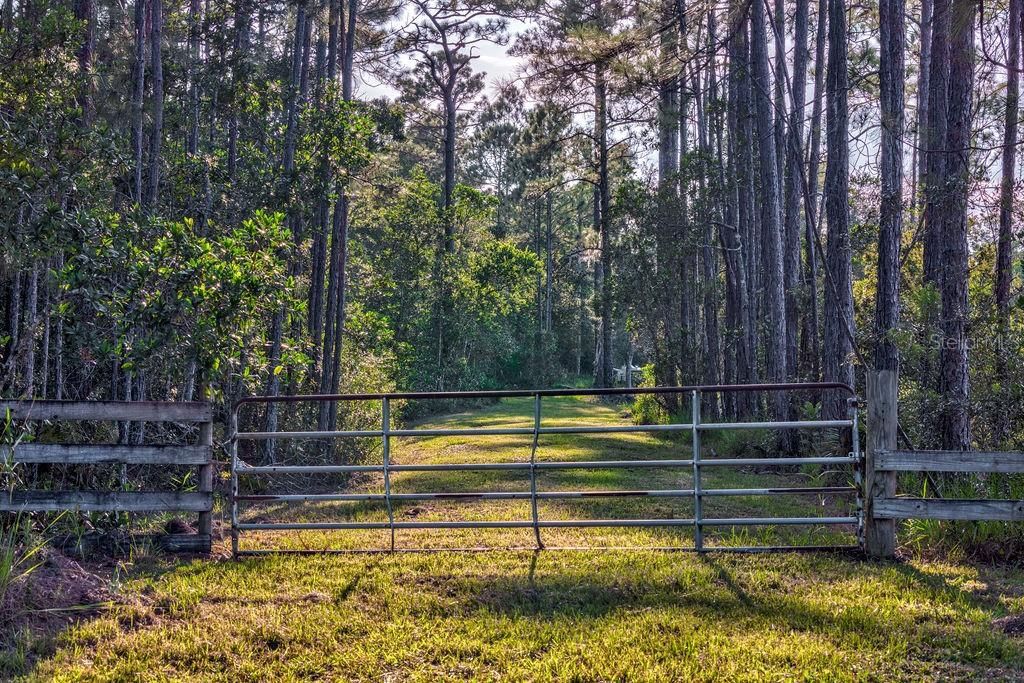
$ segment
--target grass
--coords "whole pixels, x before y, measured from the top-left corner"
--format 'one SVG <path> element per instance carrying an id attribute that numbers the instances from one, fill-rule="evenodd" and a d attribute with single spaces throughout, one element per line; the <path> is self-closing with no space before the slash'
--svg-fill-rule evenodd
<path id="1" fill-rule="evenodd" d="M 458 552 L 281 556 L 172 562 L 151 558 L 139 563 L 120 586 L 123 605 L 76 624 L 37 652 L 38 661 L 25 680 L 205 680 L 238 681 L 297 680 L 433 681 L 438 680 L 678 681 L 747 680 L 1020 680 L 1024 675 L 1024 647 L 991 624 L 997 617 L 1024 612 L 1024 582 L 1019 571 L 933 560 L 875 564 L 842 554 L 709 555 L 648 550 L 532 551 L 495 550 L 484 553 Z M 543 438 L 538 459 L 674 457 L 687 453 L 687 440 L 624 434 Z M 396 462 L 522 459 L 530 455 L 527 441 L 494 437 L 482 449 L 465 447 L 465 439 L 450 437 L 403 442 L 394 452 Z M 671 499 L 589 499 L 544 503 L 542 518 L 691 515 L 690 501 Z M 540 489 L 688 487 L 689 473 L 664 470 L 608 470 L 601 473 L 552 473 L 537 483 Z M 551 545 L 687 545 L 691 538 L 685 529 L 544 530 Z M 403 473 L 393 481 L 395 491 L 523 489 L 529 482 L 503 473 Z M 397 507 L 398 518 L 528 519 L 528 503 L 501 501 L 491 503 L 435 502 Z M 774 496 L 761 499 L 724 499 L 711 514 L 833 514 L 849 503 L 806 496 Z M 400 531 L 399 546 L 529 545 L 531 530 L 430 531 Z M 386 534 L 372 532 L 264 534 L 243 537 L 245 547 L 384 547 Z M 384 510 L 367 504 L 283 506 L 271 504 L 246 508 L 248 519 L 380 519 Z M 784 475 L 717 469 L 705 488 L 841 481 L 845 474 L 803 470 Z M 595 424 L 629 423 L 618 408 L 571 399 L 545 406 L 545 425 L 583 418 Z M 530 402 L 510 401 L 435 422 L 493 426 L 530 423 Z M 712 535 L 711 543 L 844 540 L 852 530 L 802 532 L 786 529 L 778 533 L 756 530 L 746 539 L 724 529 Z M 380 490 L 381 481 L 370 477 L 353 483 L 366 490 Z"/>

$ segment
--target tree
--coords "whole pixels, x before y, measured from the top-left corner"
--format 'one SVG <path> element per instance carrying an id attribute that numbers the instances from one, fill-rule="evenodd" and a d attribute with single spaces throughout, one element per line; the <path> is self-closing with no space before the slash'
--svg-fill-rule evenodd
<path id="1" fill-rule="evenodd" d="M 1011 265 L 1013 242 L 1013 226 L 1014 196 L 1016 185 L 1017 134 L 1020 111 L 1019 89 L 1021 61 L 1022 12 L 1024 12 L 1024 1 L 1012 0 L 1008 8 L 1008 46 L 1007 50 L 1005 112 L 999 206 L 999 227 L 996 272 L 995 301 L 1000 318 L 1000 334 L 1007 335 L 1009 328 L 1009 309 L 1012 274 Z"/>
<path id="2" fill-rule="evenodd" d="M 878 277 L 876 299 L 874 364 L 877 370 L 898 370 L 898 352 L 891 336 L 899 321 L 899 265 L 903 210 L 902 189 L 903 179 L 904 87 L 904 8 L 902 0 L 881 0 L 879 17 L 880 35 L 881 140 L 881 179 L 882 185 L 878 245 Z"/>
<path id="3" fill-rule="evenodd" d="M 794 60 L 786 151 L 785 189 L 784 270 L 784 287 L 786 294 L 786 345 L 788 374 L 790 379 L 797 377 L 798 364 L 800 296 L 799 285 L 801 278 L 801 223 L 800 202 L 804 189 L 804 132 L 807 68 L 809 57 L 808 46 L 809 0 L 797 0 L 794 17 Z M 776 81 L 783 81 L 777 74 Z"/>
<path id="4" fill-rule="evenodd" d="M 968 311 L 968 291 L 967 201 L 969 190 L 969 160 L 971 141 L 972 100 L 974 77 L 974 33 L 975 3 L 971 0 L 953 0 L 950 7 L 949 78 L 949 91 L 946 145 L 948 155 L 944 169 L 947 187 L 943 203 L 942 237 L 944 274 L 942 280 L 942 340 L 940 352 L 940 378 L 939 387 L 943 400 L 940 422 L 943 449 L 967 451 L 970 447 L 967 319 Z"/>
<path id="5" fill-rule="evenodd" d="M 458 8 L 450 2 L 429 0 L 413 0 L 414 14 L 400 36 L 397 49 L 410 51 L 416 56 L 413 68 L 405 72 L 400 81 L 405 101 L 411 104 L 428 100 L 436 101 L 437 109 L 425 111 L 429 116 L 440 120 L 443 176 L 442 207 L 449 214 L 453 206 L 457 166 L 457 131 L 459 112 L 483 90 L 483 73 L 473 71 L 472 62 L 480 56 L 474 50 L 481 42 L 505 42 L 506 20 L 488 16 L 482 8 Z M 454 224 L 450 219 L 445 221 L 444 230 L 445 252 L 455 252 Z"/>
<path id="6" fill-rule="evenodd" d="M 162 0 L 151 0 L 151 20 L 150 46 L 152 78 L 153 82 L 152 89 L 153 96 L 152 105 L 152 129 L 150 134 L 148 183 L 144 206 L 150 213 L 154 210 L 159 199 L 161 156 L 163 138 L 164 98 L 164 84 L 162 51 L 163 33 L 163 9 Z"/>
<path id="7" fill-rule="evenodd" d="M 1000 338 L 996 358 L 996 372 L 998 377 L 1005 377 L 1009 366 L 1008 349 L 1011 328 L 1010 303 L 1010 293 L 1013 276 L 1012 269 L 1014 200 L 1016 189 L 1017 136 L 1020 105 L 1019 89 L 1021 61 L 1021 44 L 1024 39 L 1024 1 L 1012 0 L 1008 8 L 1008 45 L 1006 63 L 1006 87 L 1004 127 L 999 205 L 999 228 L 997 244 L 996 276 L 994 296 L 998 319 L 997 332 Z M 997 434 L 1004 440 L 1010 433 L 1009 417 L 1004 411 L 997 422 Z"/>
<path id="8" fill-rule="evenodd" d="M 750 11 L 751 31 L 751 58 L 753 65 L 754 96 L 757 122 L 759 170 L 761 182 L 761 225 L 764 232 L 766 279 L 766 297 L 769 328 L 768 333 L 771 340 L 766 349 L 768 379 L 773 382 L 784 382 L 787 376 L 786 343 L 775 343 L 786 338 L 786 312 L 784 281 L 783 229 L 780 199 L 780 186 L 773 129 L 764 9 L 762 2 L 752 2 Z M 774 402 L 777 419 L 784 420 L 788 413 L 788 399 L 777 391 Z"/>
<path id="9" fill-rule="evenodd" d="M 730 328 L 731 349 L 726 352 L 727 367 L 731 360 L 732 372 L 727 372 L 727 378 L 737 383 L 751 383 L 756 381 L 756 342 L 754 316 L 751 305 L 753 287 L 751 281 L 754 260 L 753 177 L 751 152 L 753 141 L 749 123 L 750 97 L 748 26 L 746 15 L 739 10 L 745 5 L 738 1 L 733 13 L 736 25 L 730 27 L 728 120 L 729 138 L 728 170 L 729 186 L 728 217 L 720 227 L 719 238 L 723 248 L 726 265 L 726 320 Z M 754 409 L 749 395 L 741 393 L 736 396 L 734 409 L 739 417 L 747 416 Z"/>
<path id="10" fill-rule="evenodd" d="M 95 0 L 74 0 L 74 7 L 75 18 L 83 24 L 83 37 L 78 53 L 78 65 L 83 78 L 79 99 L 79 106 L 82 111 L 82 121 L 87 124 L 91 121 L 94 115 L 93 82 L 93 68 L 95 45 Z"/>
<path id="11" fill-rule="evenodd" d="M 804 287 L 806 292 L 807 312 L 801 332 L 804 364 L 812 381 L 819 379 L 821 361 L 818 274 L 818 258 L 817 249 L 820 236 L 818 230 L 820 215 L 818 197 L 820 154 L 825 66 L 825 50 L 827 39 L 827 0 L 819 0 L 817 7 L 817 20 L 815 38 L 814 79 L 814 98 L 811 115 L 806 190 L 804 197 L 805 251 Z"/>
<path id="12" fill-rule="evenodd" d="M 849 228 L 849 134 L 846 6 L 838 0 L 828 0 L 828 59 L 826 81 L 827 164 L 824 190 L 828 233 L 826 260 L 826 273 L 823 366 L 825 381 L 853 384 L 852 350 L 853 310 L 851 252 Z M 837 419 L 845 416 L 845 406 L 839 392 L 827 392 L 822 414 L 828 419 Z"/>
<path id="13" fill-rule="evenodd" d="M 949 40 L 950 32 L 950 0 L 933 0 L 927 100 L 928 132 L 927 136 L 924 222 L 923 275 L 924 283 L 940 288 L 942 268 L 943 204 L 946 194 L 946 170 L 947 154 L 946 149 L 948 94 L 950 82 Z"/>
<path id="14" fill-rule="evenodd" d="M 141 205 L 143 201 L 143 167 L 144 133 L 143 129 L 144 119 L 146 32 L 148 0 L 136 0 L 134 12 L 135 34 L 135 49 L 132 110 L 132 142 L 134 158 L 134 177 L 133 188 L 135 201 Z"/>

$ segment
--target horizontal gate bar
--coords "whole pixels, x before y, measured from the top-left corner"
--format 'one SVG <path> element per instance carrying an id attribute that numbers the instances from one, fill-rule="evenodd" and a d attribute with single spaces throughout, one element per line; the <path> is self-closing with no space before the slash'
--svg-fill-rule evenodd
<path id="1" fill-rule="evenodd" d="M 834 382 L 813 382 L 809 383 L 779 383 L 677 386 L 671 387 L 650 387 L 575 389 L 523 389 L 476 391 L 371 393 L 301 395 L 295 396 L 266 396 L 244 397 L 235 402 L 235 406 L 248 403 L 282 403 L 303 402 L 380 400 L 386 397 L 395 400 L 416 400 L 487 399 L 542 396 L 548 397 L 676 394 L 689 393 L 693 391 L 722 393 L 758 391 L 812 391 L 839 390 L 851 396 L 855 394 L 853 387 L 847 384 Z"/>
<path id="2" fill-rule="evenodd" d="M 303 431 L 281 432 L 239 432 L 234 436 L 238 440 L 298 439 L 317 438 L 381 438 L 383 434 L 381 430 L 356 430 L 354 431 Z"/>
<path id="3" fill-rule="evenodd" d="M 236 474 L 278 474 L 301 473 L 317 473 L 324 474 L 358 472 L 378 472 L 382 470 L 382 465 L 276 465 L 258 466 L 240 465 L 235 468 Z"/>
<path id="4" fill-rule="evenodd" d="M 530 520 L 488 521 L 394 522 L 393 529 L 466 529 L 489 528 L 531 528 L 538 526 L 545 528 L 628 527 L 649 527 L 694 526 L 694 519 L 597 519 L 593 520 L 540 520 L 536 524 Z M 789 518 L 702 518 L 701 524 L 707 526 L 823 525 L 843 525 L 857 523 L 857 517 L 793 517 Z M 239 523 L 236 528 L 247 531 L 385 529 L 393 528 L 389 522 L 310 522 L 306 523 Z"/>
<path id="5" fill-rule="evenodd" d="M 849 464 L 858 462 L 858 457 L 850 456 L 797 457 L 754 458 L 716 459 L 703 459 L 698 463 L 702 467 L 737 467 L 767 465 L 799 465 L 822 464 Z"/>
<path id="6" fill-rule="evenodd" d="M 863 549 L 858 545 L 809 545 L 787 546 L 720 546 L 706 545 L 699 551 L 691 546 L 570 546 L 546 545 L 545 549 L 555 551 L 584 552 L 633 552 L 638 551 L 676 553 L 768 553 L 791 552 L 859 552 Z M 387 549 L 379 548 L 347 549 L 242 549 L 237 552 L 237 556 L 298 555 L 338 555 L 394 553 L 425 554 L 444 552 L 474 553 L 498 551 L 532 553 L 538 552 L 536 546 L 473 546 L 469 547 L 415 547 Z"/>
<path id="7" fill-rule="evenodd" d="M 724 423 L 703 423 L 698 426 L 701 431 L 721 430 L 754 429 L 788 429 L 811 428 L 847 428 L 853 425 L 852 420 L 819 420 L 815 421 L 792 421 L 770 422 L 746 422 Z"/>
<path id="8" fill-rule="evenodd" d="M 631 433 L 692 431 L 692 424 L 669 424 L 663 425 L 578 426 L 580 427 L 564 426 L 543 427 L 538 430 L 539 434 Z M 235 437 L 241 440 L 340 438 L 383 438 L 383 430 L 350 430 L 348 431 L 302 431 L 280 432 L 239 432 Z M 389 431 L 389 436 L 396 437 L 482 436 L 531 436 L 535 431 L 531 428 L 486 428 L 464 429 L 442 429 L 405 429 Z"/>
<path id="9" fill-rule="evenodd" d="M 666 467 L 687 467 L 692 465 L 692 460 L 638 460 L 610 461 L 559 461 L 537 462 L 535 466 L 539 469 L 584 469 Z M 313 473 L 358 472 L 381 471 L 382 465 L 274 465 L 270 466 L 239 466 L 236 471 L 241 474 Z M 527 462 L 485 462 L 483 463 L 452 463 L 389 465 L 390 472 L 439 471 L 510 470 L 530 470 L 531 464 Z"/>
<path id="10" fill-rule="evenodd" d="M 566 434 L 589 433 L 619 433 L 642 432 L 667 432 L 690 431 L 694 428 L 691 424 L 667 424 L 663 425 L 628 425 L 607 427 L 593 426 L 565 427 L 542 427 L 538 430 L 538 434 Z"/>
<path id="11" fill-rule="evenodd" d="M 702 519 L 702 525 L 721 526 L 758 526 L 781 525 L 836 525 L 857 524 L 858 518 L 854 516 L 846 517 L 816 517 L 764 518 L 734 518 Z"/>
<path id="12" fill-rule="evenodd" d="M 583 491 L 558 491 L 536 492 L 537 499 L 570 499 L 594 497 L 691 497 L 694 489 L 670 489 L 666 490 L 605 490 Z M 254 494 L 237 496 L 237 500 L 255 502 L 356 501 L 383 501 L 388 496 L 377 493 L 365 493 L 343 494 L 328 493 L 324 494 Z M 463 492 L 391 493 L 390 498 L 397 501 L 439 500 L 452 499 L 495 500 L 529 500 L 533 494 L 529 491 L 512 491 L 508 492 Z M 857 487 L 833 487 L 748 488 L 744 489 L 703 489 L 702 496 L 744 496 L 835 493 L 856 493 Z"/>

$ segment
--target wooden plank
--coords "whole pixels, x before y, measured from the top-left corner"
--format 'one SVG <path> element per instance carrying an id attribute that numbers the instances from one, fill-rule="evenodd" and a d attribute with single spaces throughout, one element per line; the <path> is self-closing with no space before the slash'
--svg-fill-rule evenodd
<path id="1" fill-rule="evenodd" d="M 1024 473 L 1024 452 L 935 451 L 893 451 L 881 452 L 876 456 L 875 465 L 877 470 L 896 471 L 965 472 L 1000 473 Z"/>
<path id="2" fill-rule="evenodd" d="M 23 443 L 12 449 L 10 446 L 0 446 L 0 459 L 11 459 L 13 452 L 13 461 L 17 463 L 36 464 L 90 464 L 113 463 L 136 464 L 178 465 L 205 465 L 211 462 L 212 447 L 208 445 L 192 446 L 164 445 L 142 446 L 120 445 L 83 445 Z"/>
<path id="3" fill-rule="evenodd" d="M 212 509 L 212 494 L 200 492 L 121 492 L 85 491 L 17 491 L 12 494 L 0 496 L 0 511 L 19 512 L 46 512 L 68 510 L 91 511 L 151 512 L 164 511 L 181 511 L 204 512 Z"/>
<path id="4" fill-rule="evenodd" d="M 166 552 L 175 553 L 195 553 L 208 554 L 211 550 L 211 534 L 195 533 L 197 534 L 165 534 L 154 537 L 154 543 L 159 547 Z"/>
<path id="5" fill-rule="evenodd" d="M 178 422 L 208 422 L 212 420 L 212 404 L 205 402 L 171 402 L 149 401 L 130 402 L 122 401 L 55 401 L 49 400 L 21 401 L 1 400 L 0 405 L 0 417 L 9 409 L 15 420 L 82 420 L 115 421 Z"/>
<path id="6" fill-rule="evenodd" d="M 977 521 L 1024 521 L 1024 500 L 991 500 L 895 498 L 875 499 L 874 517 L 884 519 L 927 519 Z"/>
<path id="7" fill-rule="evenodd" d="M 67 555 L 82 558 L 89 558 L 99 554 L 107 556 L 129 556 L 140 546 L 149 545 L 162 551 L 172 553 L 210 553 L 212 537 L 199 534 L 168 534 L 164 533 L 150 534 L 128 534 L 89 532 L 82 535 L 66 535 L 52 539 L 52 543 Z"/>

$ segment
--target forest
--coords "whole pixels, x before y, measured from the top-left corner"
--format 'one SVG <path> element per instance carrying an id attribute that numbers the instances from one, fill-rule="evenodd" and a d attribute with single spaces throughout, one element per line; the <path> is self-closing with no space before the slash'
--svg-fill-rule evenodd
<path id="1" fill-rule="evenodd" d="M 4 245 L 0 267 L 0 394 L 13 398 L 190 400 L 203 390 L 226 403 L 245 395 L 614 385 L 618 368 L 637 367 L 636 383 L 677 385 L 825 380 L 861 385 L 866 369 L 900 369 L 903 437 L 918 448 L 1020 447 L 1023 383 L 1018 165 L 1021 1 L 941 0 L 851 5 L 834 0 L 633 1 L 256 0 L 4 0 L 0 28 L 0 214 Z M 726 396 L 705 409 L 728 416 L 840 414 L 846 406 L 827 395 L 760 401 Z M 670 397 L 650 408 L 653 421 L 681 410 Z M 338 410 L 328 407 L 318 416 L 319 428 L 336 426 Z M 260 418 L 272 427 L 282 418 L 273 406 Z"/>
<path id="2" fill-rule="evenodd" d="M 1020 127 L 1024 0 L 225 0 L 0 0 L 0 679 L 25 681 L 158 680 L 1024 681 L 1024 200 Z"/>

